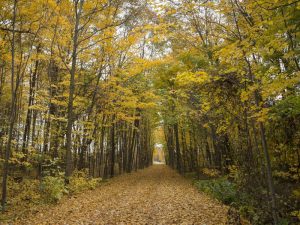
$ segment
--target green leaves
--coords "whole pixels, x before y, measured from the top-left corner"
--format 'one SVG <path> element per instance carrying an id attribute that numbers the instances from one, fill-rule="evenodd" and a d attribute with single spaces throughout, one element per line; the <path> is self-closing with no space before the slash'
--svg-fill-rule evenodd
<path id="1" fill-rule="evenodd" d="M 64 194 L 68 193 L 64 183 L 64 179 L 61 177 L 45 176 L 47 177 L 44 177 L 40 186 L 41 191 L 42 195 L 46 202 L 53 203 L 57 202 L 62 198 Z"/>
<path id="2" fill-rule="evenodd" d="M 296 117 L 300 115 L 300 96 L 294 96 L 292 95 L 280 100 L 272 107 L 270 112 L 273 119 L 278 120 L 285 118 L 289 118 Z"/>
<path id="3" fill-rule="evenodd" d="M 237 189 L 235 185 L 229 181 L 224 178 L 219 178 L 221 179 L 207 180 L 200 180 L 195 183 L 199 190 L 204 192 L 221 201 L 226 204 L 229 204 L 237 200 Z"/>

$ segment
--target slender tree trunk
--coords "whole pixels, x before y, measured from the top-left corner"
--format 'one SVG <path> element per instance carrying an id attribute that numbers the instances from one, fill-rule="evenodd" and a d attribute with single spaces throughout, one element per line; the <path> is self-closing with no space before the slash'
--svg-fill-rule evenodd
<path id="1" fill-rule="evenodd" d="M 223 171 L 222 170 L 222 155 L 220 147 L 218 143 L 216 132 L 216 130 L 214 126 L 212 125 L 210 125 L 211 131 L 211 137 L 213 145 L 214 151 L 214 162 L 215 166 L 217 166 L 219 170 Z"/>
<path id="2" fill-rule="evenodd" d="M 115 145 L 115 125 L 114 120 L 115 116 L 113 116 L 112 121 L 112 126 L 110 131 L 111 133 L 111 139 L 110 137 L 111 144 L 111 161 L 110 176 L 113 177 L 114 175 L 115 158 L 115 150 L 116 152 Z"/>
<path id="3" fill-rule="evenodd" d="M 270 156 L 268 150 L 268 148 L 265 134 L 265 130 L 264 126 L 262 122 L 259 122 L 260 133 L 261 137 L 262 146 L 264 153 L 267 166 L 267 172 L 268 184 L 271 197 L 271 204 L 273 217 L 274 223 L 275 225 L 278 224 L 277 210 L 276 201 L 274 184 L 273 180 L 271 163 Z"/>
<path id="4" fill-rule="evenodd" d="M 181 174 L 182 172 L 182 163 L 181 152 L 180 148 L 179 135 L 178 123 L 175 123 L 174 126 L 175 139 L 176 151 L 177 164 L 176 167 L 177 165 L 177 169 Z"/>
<path id="5" fill-rule="evenodd" d="M 11 52 L 11 104 L 10 109 L 11 107 L 10 114 L 10 122 L 9 127 L 8 138 L 5 151 L 5 159 L 3 172 L 2 191 L 2 197 L 1 201 L 2 211 L 4 212 L 5 210 L 7 194 L 7 181 L 9 166 L 9 159 L 11 151 L 11 146 L 12 142 L 14 125 L 17 112 L 16 111 L 16 106 L 18 83 L 18 76 L 16 80 L 16 85 L 14 84 L 15 76 L 15 26 L 16 22 L 17 6 L 17 0 L 14 0 L 13 9 L 12 30 Z"/>
<path id="6" fill-rule="evenodd" d="M 74 0 L 75 20 L 74 33 L 73 40 L 72 61 L 71 71 L 70 72 L 70 82 L 69 91 L 68 108 L 67 123 L 66 140 L 66 165 L 65 174 L 67 181 L 72 172 L 72 128 L 74 120 L 73 110 L 73 106 L 75 87 L 75 75 L 76 71 L 77 55 L 78 46 L 79 30 L 80 19 L 82 11 L 84 0 Z"/>
<path id="7" fill-rule="evenodd" d="M 23 136 L 23 140 L 22 151 L 24 154 L 27 154 L 27 150 L 29 138 L 30 131 L 31 127 L 32 111 L 30 108 L 34 103 L 36 89 L 37 73 L 39 64 L 39 60 L 36 59 L 35 63 L 35 67 L 34 70 L 32 74 L 30 74 L 30 86 L 28 104 L 28 108 L 26 117 L 25 128 Z M 38 46 L 37 49 L 37 55 L 39 52 L 40 46 Z"/>

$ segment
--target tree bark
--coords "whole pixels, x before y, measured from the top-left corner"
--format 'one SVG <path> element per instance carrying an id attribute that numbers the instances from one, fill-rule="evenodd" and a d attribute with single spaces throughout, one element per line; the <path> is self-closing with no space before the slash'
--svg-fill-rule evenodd
<path id="1" fill-rule="evenodd" d="M 79 29 L 80 19 L 82 11 L 84 0 L 74 0 L 75 20 L 74 32 L 73 41 L 72 60 L 72 64 L 70 74 L 70 83 L 69 90 L 68 109 L 67 119 L 66 144 L 66 166 L 65 171 L 66 181 L 67 181 L 72 172 L 72 128 L 74 120 L 73 110 L 73 106 L 75 87 L 75 75 L 76 71 L 77 55 L 78 47 Z"/>
<path id="2" fill-rule="evenodd" d="M 17 74 L 16 84 L 14 83 L 15 77 L 15 27 L 16 23 L 17 7 L 17 0 L 14 0 L 13 7 L 12 31 L 11 52 L 11 90 L 10 121 L 9 130 L 8 134 L 8 138 L 5 151 L 5 159 L 3 172 L 2 191 L 2 197 L 1 201 L 2 211 L 4 212 L 5 210 L 7 194 L 7 181 L 9 166 L 9 160 L 11 151 L 11 147 L 13 135 L 13 131 L 15 123 L 16 113 L 17 115 L 16 108 L 18 84 L 18 76 Z"/>
<path id="3" fill-rule="evenodd" d="M 179 134 L 178 123 L 176 123 L 172 126 L 174 127 L 175 139 L 176 151 L 177 161 L 176 165 L 177 169 L 181 174 L 182 172 L 182 163 L 181 154 L 180 147 L 179 138 Z"/>

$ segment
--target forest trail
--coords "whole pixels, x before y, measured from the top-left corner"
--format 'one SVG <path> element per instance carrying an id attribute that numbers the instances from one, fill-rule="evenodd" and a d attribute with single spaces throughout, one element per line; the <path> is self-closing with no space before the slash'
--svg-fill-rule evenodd
<path id="1" fill-rule="evenodd" d="M 46 211 L 40 212 L 25 219 L 17 221 L 15 224 L 98 224 L 197 224 L 214 225 L 225 224 L 226 220 L 227 207 L 200 193 L 196 189 L 190 182 L 165 165 L 154 165 L 144 170 L 119 176 L 112 179 L 95 190 L 86 192 L 66 200 Z"/>

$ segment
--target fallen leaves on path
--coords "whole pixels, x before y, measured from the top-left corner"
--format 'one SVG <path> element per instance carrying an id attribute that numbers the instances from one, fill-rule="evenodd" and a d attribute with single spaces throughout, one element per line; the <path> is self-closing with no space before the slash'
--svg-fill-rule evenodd
<path id="1" fill-rule="evenodd" d="M 144 170 L 133 173 L 120 176 L 112 179 L 107 183 L 95 190 L 86 192 L 68 199 L 56 205 L 51 207 L 46 211 L 40 212 L 35 215 L 31 215 L 27 218 L 18 220 L 13 224 L 51 224 L 55 225 L 64 224 L 163 224 L 185 224 L 218 225 L 225 224 L 226 220 L 227 207 L 222 205 L 216 201 L 203 194 L 198 192 L 190 182 L 165 165 L 156 165 Z"/>

